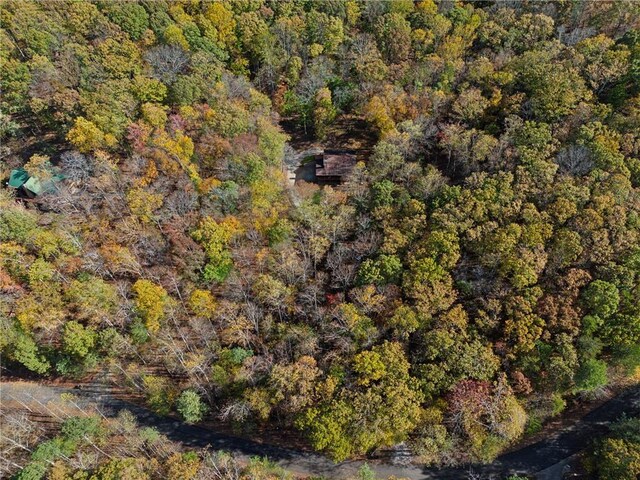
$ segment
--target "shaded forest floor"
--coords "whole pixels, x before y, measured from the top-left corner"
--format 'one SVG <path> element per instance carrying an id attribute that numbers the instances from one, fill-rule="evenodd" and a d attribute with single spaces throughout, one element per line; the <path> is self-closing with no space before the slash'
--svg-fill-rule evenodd
<path id="1" fill-rule="evenodd" d="M 320 141 L 314 137 L 311 126 L 307 126 L 307 132 L 293 117 L 282 117 L 279 124 L 283 130 L 290 138 L 288 142 L 296 151 L 307 150 L 318 147 L 322 148 L 352 150 L 357 151 L 359 156 L 367 157 L 378 140 L 375 133 L 363 118 L 355 115 L 347 114 L 339 116 L 328 128 L 326 138 Z"/>

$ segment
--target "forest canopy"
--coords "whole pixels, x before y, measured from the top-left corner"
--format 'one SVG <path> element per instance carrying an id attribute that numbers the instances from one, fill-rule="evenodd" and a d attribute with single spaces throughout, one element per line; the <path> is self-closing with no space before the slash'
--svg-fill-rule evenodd
<path id="1" fill-rule="evenodd" d="M 312 447 L 339 461 L 405 442 L 422 463 L 488 461 L 577 398 L 592 398 L 621 377 L 638 375 L 640 364 L 640 3 L 629 2 L 395 0 L 47 1 L 7 0 L 0 5 L 0 141 L 2 179 L 19 169 L 48 187 L 32 199 L 9 187 L 0 189 L 0 349 L 10 372 L 42 378 L 81 378 L 104 371 L 163 415 L 174 411 L 189 423 L 216 417 L 245 432 L 267 425 L 300 431 Z M 332 149 L 338 127 L 354 117 L 364 122 L 376 140 L 338 185 L 289 184 L 285 160 L 295 154 L 299 135 Z M 169 457 L 183 468 L 196 457 Z M 601 444 L 601 454 L 616 441 Z"/>

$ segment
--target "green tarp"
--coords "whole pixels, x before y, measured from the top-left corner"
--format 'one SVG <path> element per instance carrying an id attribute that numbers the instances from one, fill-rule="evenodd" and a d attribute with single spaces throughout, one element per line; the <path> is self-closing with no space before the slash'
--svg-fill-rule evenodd
<path id="1" fill-rule="evenodd" d="M 30 177 L 24 185 L 24 189 L 25 188 L 30 191 L 37 195 L 41 194 L 43 190 L 43 187 L 40 181 L 35 177 Z"/>
<path id="2" fill-rule="evenodd" d="M 11 172 L 8 184 L 9 186 L 14 188 L 18 188 L 25 184 L 30 177 L 24 169 L 16 169 Z"/>
<path id="3" fill-rule="evenodd" d="M 42 182 L 36 177 L 30 177 L 26 171 L 22 168 L 11 171 L 8 186 L 15 188 L 23 187 L 36 195 L 40 195 L 42 193 L 51 191 L 55 189 L 55 183 L 65 178 L 64 175 L 55 175 L 49 180 Z"/>

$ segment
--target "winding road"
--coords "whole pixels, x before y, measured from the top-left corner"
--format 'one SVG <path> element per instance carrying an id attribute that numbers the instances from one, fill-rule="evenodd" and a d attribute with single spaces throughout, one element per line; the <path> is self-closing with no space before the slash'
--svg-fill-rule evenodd
<path id="1" fill-rule="evenodd" d="M 288 470 L 301 475 L 323 476 L 329 478 L 343 478 L 353 474 L 363 465 L 364 461 L 349 461 L 336 464 L 326 457 L 319 454 L 301 451 L 293 446 L 289 448 L 266 444 L 217 432 L 200 426 L 189 425 L 170 417 L 161 417 L 139 405 L 128 402 L 112 394 L 107 387 L 103 388 L 98 386 L 80 390 L 44 385 L 35 385 L 24 382 L 5 382 L 0 385 L 0 406 L 10 401 L 36 401 L 44 404 L 64 393 L 71 393 L 96 403 L 105 415 L 116 415 L 119 411 L 128 410 L 136 415 L 139 425 L 153 427 L 170 439 L 194 448 L 209 447 L 216 450 L 224 450 L 232 453 L 241 459 L 247 459 L 254 456 L 266 456 Z M 392 476 L 414 480 L 430 480 L 467 479 L 469 471 L 484 475 L 535 474 L 561 462 L 567 458 L 585 448 L 594 437 L 607 431 L 609 423 L 619 418 L 623 414 L 640 415 L 640 385 L 636 385 L 591 411 L 575 423 L 538 442 L 503 455 L 491 464 L 451 469 L 423 468 L 415 465 L 405 466 L 373 462 L 368 463 L 378 477 L 385 478 Z"/>

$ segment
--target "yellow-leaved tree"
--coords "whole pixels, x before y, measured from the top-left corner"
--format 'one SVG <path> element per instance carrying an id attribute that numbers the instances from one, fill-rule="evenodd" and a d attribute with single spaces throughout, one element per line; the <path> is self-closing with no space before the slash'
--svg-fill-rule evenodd
<path id="1" fill-rule="evenodd" d="M 135 297 L 134 301 L 136 313 L 140 316 L 149 332 L 154 333 L 160 329 L 161 323 L 173 301 L 163 287 L 145 279 L 139 279 L 133 286 Z"/>

